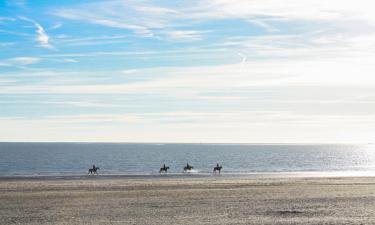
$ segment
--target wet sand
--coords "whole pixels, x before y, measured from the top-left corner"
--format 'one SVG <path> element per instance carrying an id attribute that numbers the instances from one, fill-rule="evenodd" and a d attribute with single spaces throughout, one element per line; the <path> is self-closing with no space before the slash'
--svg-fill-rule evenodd
<path id="1" fill-rule="evenodd" d="M 211 178 L 200 178 L 132 179 L 80 179 L 48 180 L 15 178 L 11 179 L 0 179 L 0 224 L 31 224 L 35 225 L 52 224 L 226 224 L 375 224 L 375 177 L 309 178 L 245 178 L 213 177 Z"/>

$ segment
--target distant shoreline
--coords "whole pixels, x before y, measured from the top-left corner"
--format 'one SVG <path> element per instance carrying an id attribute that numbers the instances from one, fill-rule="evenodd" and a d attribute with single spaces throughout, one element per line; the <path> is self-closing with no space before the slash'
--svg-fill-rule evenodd
<path id="1" fill-rule="evenodd" d="M 209 145 L 374 145 L 370 142 L 340 142 L 334 143 L 336 142 L 315 142 L 317 143 L 311 142 L 279 142 L 263 142 L 265 143 L 259 142 L 260 143 L 255 142 L 251 143 L 243 142 L 236 143 L 224 142 L 170 142 L 120 142 L 122 141 L 114 142 L 106 142 L 84 141 L 0 141 L 0 143 L 13 144 L 119 144 L 152 145 Z"/>
<path id="2" fill-rule="evenodd" d="M 251 179 L 274 178 L 323 178 L 362 177 L 375 177 L 375 171 L 345 171 L 309 172 L 260 172 L 238 173 L 223 173 L 219 174 L 207 173 L 179 173 L 157 174 L 110 174 L 88 175 L 83 174 L 59 175 L 0 175 L 0 181 L 35 180 L 35 181 L 52 180 L 109 180 L 113 179 L 136 180 L 169 179 Z"/>

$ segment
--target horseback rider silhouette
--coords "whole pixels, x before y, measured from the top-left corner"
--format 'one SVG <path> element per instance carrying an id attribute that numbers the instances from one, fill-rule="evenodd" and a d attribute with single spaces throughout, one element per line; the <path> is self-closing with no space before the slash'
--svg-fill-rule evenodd
<path id="1" fill-rule="evenodd" d="M 164 166 L 160 168 L 159 173 L 162 173 L 160 172 L 165 171 L 166 174 L 167 172 L 167 171 L 170 167 L 165 165 L 165 164 L 162 165 Z"/>
<path id="2" fill-rule="evenodd" d="M 96 165 L 92 165 L 92 169 L 91 167 L 88 171 L 88 174 L 98 174 L 97 171 L 97 170 L 101 168 L 94 166 Z"/>
<path id="3" fill-rule="evenodd" d="M 219 165 L 219 164 L 218 162 L 215 168 L 214 166 L 213 172 L 216 173 L 216 171 L 219 171 L 220 174 L 222 168 L 223 167 Z"/>

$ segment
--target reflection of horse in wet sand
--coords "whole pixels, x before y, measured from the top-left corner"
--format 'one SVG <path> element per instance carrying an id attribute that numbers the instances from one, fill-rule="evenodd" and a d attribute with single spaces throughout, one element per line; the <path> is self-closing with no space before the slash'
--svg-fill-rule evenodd
<path id="1" fill-rule="evenodd" d="M 98 175 L 97 169 L 98 171 L 100 168 L 95 166 L 94 164 L 93 167 L 88 170 L 88 174 L 90 175 L 90 174 L 94 175 L 94 174 Z"/>
<path id="2" fill-rule="evenodd" d="M 164 163 L 163 167 L 160 168 L 159 173 L 162 173 L 160 172 L 165 171 L 166 174 L 167 172 L 167 171 L 170 167 L 165 165 Z"/>
<path id="3" fill-rule="evenodd" d="M 187 163 L 187 165 L 185 166 L 183 171 L 185 172 L 190 171 L 195 167 L 191 166 Z"/>
<path id="4" fill-rule="evenodd" d="M 220 173 L 222 168 L 222 166 L 219 166 L 218 162 L 215 168 L 214 166 L 213 173 L 216 173 L 218 170 L 220 175 Z"/>

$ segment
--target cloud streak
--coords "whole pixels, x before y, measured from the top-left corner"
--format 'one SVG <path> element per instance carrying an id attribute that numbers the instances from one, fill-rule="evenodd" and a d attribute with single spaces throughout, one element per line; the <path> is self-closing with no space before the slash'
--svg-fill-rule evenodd
<path id="1" fill-rule="evenodd" d="M 43 27 L 40 24 L 33 20 L 26 17 L 20 16 L 19 15 L 19 19 L 32 23 L 35 27 L 36 29 L 35 31 L 37 35 L 36 36 L 36 41 L 40 44 L 38 45 L 44 48 L 52 49 L 53 47 L 50 43 L 50 38 Z"/>
<path id="2" fill-rule="evenodd" d="M 16 58 L 12 58 L 0 61 L 0 66 L 25 66 L 35 64 L 40 62 L 41 60 L 40 58 L 36 57 L 14 57 Z"/>

